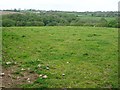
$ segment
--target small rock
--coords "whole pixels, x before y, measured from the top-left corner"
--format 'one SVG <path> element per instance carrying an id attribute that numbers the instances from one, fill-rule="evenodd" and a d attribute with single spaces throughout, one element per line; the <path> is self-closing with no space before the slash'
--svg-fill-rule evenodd
<path id="1" fill-rule="evenodd" d="M 39 77 L 42 77 L 44 75 L 40 74 Z"/>
<path id="2" fill-rule="evenodd" d="M 23 71 L 26 70 L 22 68 L 21 70 Z"/>
<path id="3" fill-rule="evenodd" d="M 29 79 L 31 78 L 27 78 L 27 81 L 31 80 Z"/>
<path id="4" fill-rule="evenodd" d="M 0 76 L 4 76 L 5 74 L 6 73 L 1 73 Z"/>
<path id="5" fill-rule="evenodd" d="M 49 67 L 46 67 L 47 70 L 49 70 Z"/>
<path id="6" fill-rule="evenodd" d="M 44 75 L 42 78 L 46 79 L 47 77 L 47 75 Z"/>
<path id="7" fill-rule="evenodd" d="M 62 74 L 62 76 L 65 76 L 65 74 Z"/>
<path id="8" fill-rule="evenodd" d="M 69 63 L 68 61 L 67 64 Z"/>
<path id="9" fill-rule="evenodd" d="M 7 65 L 11 64 L 11 62 L 6 62 L 6 66 Z"/>
<path id="10" fill-rule="evenodd" d="M 41 66 L 39 63 L 38 65 L 39 69 Z"/>

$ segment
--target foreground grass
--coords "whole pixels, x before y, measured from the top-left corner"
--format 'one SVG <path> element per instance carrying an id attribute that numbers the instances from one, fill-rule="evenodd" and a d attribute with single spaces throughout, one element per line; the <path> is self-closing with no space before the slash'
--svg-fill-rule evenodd
<path id="1" fill-rule="evenodd" d="M 21 72 L 24 72 L 20 69 L 23 68 L 27 71 L 28 68 L 39 75 L 44 74 L 48 76 L 48 78 L 44 79 L 40 77 L 39 77 L 32 83 L 27 83 L 18 85 L 17 87 L 26 87 L 33 88 L 37 87 L 42 88 L 61 88 L 59 87 L 68 88 L 88 88 L 105 87 L 114 88 L 118 86 L 118 36 L 117 29 L 112 28 L 84 27 L 12 27 L 10 28 L 3 28 L 3 68 L 7 68 L 15 66 L 12 64 L 8 65 L 4 64 L 9 61 L 13 62 L 17 62 L 16 71 L 14 72 L 18 72 L 18 76 Z M 46 69 L 46 66 L 49 66 L 49 70 Z M 38 65 L 42 65 L 39 69 Z"/>

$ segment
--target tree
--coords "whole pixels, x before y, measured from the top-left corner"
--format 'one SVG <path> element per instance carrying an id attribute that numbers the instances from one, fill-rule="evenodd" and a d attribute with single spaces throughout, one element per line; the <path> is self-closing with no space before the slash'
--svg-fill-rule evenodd
<path id="1" fill-rule="evenodd" d="M 108 23 L 106 19 L 105 18 L 101 18 L 98 24 L 98 26 L 103 27 L 107 27 L 108 25 Z"/>
<path id="2" fill-rule="evenodd" d="M 117 20 L 111 20 L 108 24 L 109 27 L 118 27 L 118 23 Z"/>

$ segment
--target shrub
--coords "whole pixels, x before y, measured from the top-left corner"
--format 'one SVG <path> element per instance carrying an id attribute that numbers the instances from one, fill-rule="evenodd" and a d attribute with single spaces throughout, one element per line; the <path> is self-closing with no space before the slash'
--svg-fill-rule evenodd
<path id="1" fill-rule="evenodd" d="M 10 19 L 4 19 L 2 22 L 2 26 L 6 27 L 15 26 L 15 21 Z"/>

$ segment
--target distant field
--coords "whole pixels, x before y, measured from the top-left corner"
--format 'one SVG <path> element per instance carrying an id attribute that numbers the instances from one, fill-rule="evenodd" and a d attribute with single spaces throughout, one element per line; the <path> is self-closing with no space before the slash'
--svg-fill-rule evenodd
<path id="1" fill-rule="evenodd" d="M 5 11 L 0 11 L 0 15 L 4 15 L 11 14 L 19 14 L 17 13 L 21 14 L 19 12 L 15 12 Z"/>
<path id="2" fill-rule="evenodd" d="M 37 87 L 38 88 L 93 88 L 104 88 L 102 87 L 113 88 L 118 87 L 118 30 L 114 28 L 110 28 L 88 27 L 80 27 L 64 26 L 54 27 L 50 26 L 52 27 L 15 27 L 3 28 L 3 73 L 4 71 L 5 75 L 3 78 L 3 84 L 7 87 L 16 87 L 33 88 Z M 46 75 L 48 77 L 44 78 L 43 79 L 43 74 L 44 76 Z"/>
<path id="3" fill-rule="evenodd" d="M 79 16 L 79 18 L 81 18 L 83 20 L 98 20 L 98 22 L 101 18 L 101 17 L 89 16 Z M 106 20 L 109 21 L 113 20 L 117 20 L 117 17 L 105 17 Z"/>
<path id="4" fill-rule="evenodd" d="M 89 21 L 94 20 L 98 20 L 98 22 L 101 18 L 105 18 L 108 22 L 112 20 L 119 20 L 117 19 L 118 17 L 119 16 L 112 17 L 108 17 L 100 16 L 102 17 L 98 16 L 100 17 L 96 16 L 92 16 L 88 14 L 88 15 L 81 14 L 77 14 L 73 13 L 73 15 L 75 15 L 80 16 L 78 17 L 82 20 L 91 20 Z M 69 13 L 68 12 L 68 14 L 69 14 Z M 106 15 L 106 14 L 105 13 L 105 15 Z"/>

